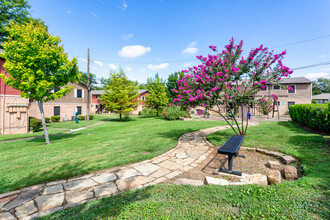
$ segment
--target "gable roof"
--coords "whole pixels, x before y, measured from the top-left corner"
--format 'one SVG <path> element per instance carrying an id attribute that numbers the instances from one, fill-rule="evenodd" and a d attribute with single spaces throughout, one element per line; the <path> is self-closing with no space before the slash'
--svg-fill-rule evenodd
<path id="1" fill-rule="evenodd" d="M 293 77 L 291 78 L 284 78 L 279 81 L 280 84 L 299 84 L 308 83 L 312 83 L 312 81 L 304 77 Z"/>
<path id="2" fill-rule="evenodd" d="M 330 93 L 323 93 L 318 95 L 314 95 L 313 94 L 312 99 L 320 99 L 325 100 L 326 99 L 330 99 Z"/>

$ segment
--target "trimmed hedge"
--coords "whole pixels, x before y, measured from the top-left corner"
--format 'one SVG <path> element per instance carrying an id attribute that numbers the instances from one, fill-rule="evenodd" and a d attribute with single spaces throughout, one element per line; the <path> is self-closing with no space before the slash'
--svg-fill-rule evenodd
<path id="1" fill-rule="evenodd" d="M 79 115 L 78 118 L 80 120 L 85 120 L 85 116 Z"/>
<path id="2" fill-rule="evenodd" d="M 45 119 L 46 123 L 50 123 L 51 121 L 52 120 L 48 117 L 45 117 Z"/>
<path id="3" fill-rule="evenodd" d="M 181 116 L 182 117 L 185 118 L 189 118 L 189 113 L 183 110 L 176 107 L 169 107 L 167 108 L 163 111 L 162 116 L 166 118 L 164 119 L 171 120 L 179 120 Z"/>
<path id="4" fill-rule="evenodd" d="M 92 120 L 94 119 L 94 115 L 89 115 L 89 119 Z M 86 115 L 86 117 L 87 117 L 87 116 Z"/>
<path id="5" fill-rule="evenodd" d="M 315 130 L 318 130 L 324 132 L 330 133 L 330 105 L 329 102 L 327 106 L 327 104 L 301 104 L 291 105 L 289 108 L 289 113 L 293 121 L 296 121 L 311 128 Z"/>
<path id="6" fill-rule="evenodd" d="M 54 122 L 59 122 L 61 117 L 59 116 L 51 116 L 51 121 Z"/>
<path id="7" fill-rule="evenodd" d="M 33 132 L 37 132 L 39 130 L 42 125 L 42 121 L 41 119 L 31 118 L 29 120 L 29 125 L 30 129 L 32 127 Z"/>

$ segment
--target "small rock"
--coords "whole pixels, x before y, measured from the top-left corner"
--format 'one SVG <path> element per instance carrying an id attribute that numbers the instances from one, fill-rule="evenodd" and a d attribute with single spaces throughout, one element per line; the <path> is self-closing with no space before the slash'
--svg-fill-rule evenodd
<path id="1" fill-rule="evenodd" d="M 266 154 L 270 156 L 282 157 L 283 155 L 284 154 L 279 152 L 273 151 L 268 151 Z"/>
<path id="2" fill-rule="evenodd" d="M 256 151 L 263 154 L 267 154 L 268 152 L 268 150 L 261 149 L 257 148 Z"/>
<path id="3" fill-rule="evenodd" d="M 78 180 L 64 184 L 64 188 L 67 190 L 74 190 L 86 188 L 97 185 L 98 184 L 89 178 L 85 179 Z"/>
<path id="4" fill-rule="evenodd" d="M 282 156 L 282 159 L 285 164 L 288 164 L 296 162 L 296 159 L 294 157 L 290 156 L 286 155 L 288 156 Z"/>
<path id="5" fill-rule="evenodd" d="M 126 170 L 122 170 L 117 173 L 117 176 L 121 179 L 129 178 L 132 177 L 136 176 L 141 175 L 141 173 L 134 169 L 124 169 Z"/>
<path id="6" fill-rule="evenodd" d="M 89 199 L 93 197 L 93 191 L 91 190 L 87 190 L 85 191 L 69 191 L 66 193 L 66 197 L 65 197 L 68 204 L 74 204 L 83 201 L 87 199 Z"/>
<path id="7" fill-rule="evenodd" d="M 277 161 L 268 161 L 267 164 L 268 167 L 272 169 L 280 169 L 281 164 Z"/>
<path id="8" fill-rule="evenodd" d="M 250 175 L 244 179 L 241 179 L 241 182 L 246 182 L 251 184 L 266 185 L 264 186 L 268 185 L 267 176 L 260 174 L 252 174 L 254 175 Z"/>
<path id="9" fill-rule="evenodd" d="M 204 181 L 199 180 L 195 180 L 191 179 L 179 178 L 181 179 L 176 179 L 173 183 L 176 185 L 190 185 L 199 186 L 204 185 L 203 182 Z"/>
<path id="10" fill-rule="evenodd" d="M 298 178 L 297 171 L 297 169 L 293 166 L 285 166 L 284 169 L 284 177 L 287 179 L 291 179 L 293 180 Z"/>
<path id="11" fill-rule="evenodd" d="M 64 191 L 63 188 L 62 184 L 57 184 L 59 185 L 53 185 L 45 188 L 43 194 L 52 194 L 59 193 Z"/>
<path id="12" fill-rule="evenodd" d="M 256 150 L 256 148 L 246 148 L 247 151 L 251 152 L 255 152 Z"/>
<path id="13" fill-rule="evenodd" d="M 181 153 L 177 153 L 176 156 L 178 159 L 183 159 L 188 157 L 185 152 L 179 152 Z"/>
<path id="14" fill-rule="evenodd" d="M 281 183 L 282 179 L 281 174 L 281 172 L 277 170 L 270 170 L 268 174 L 267 179 L 269 183 L 269 184 L 280 183 Z"/>
<path id="15" fill-rule="evenodd" d="M 20 206 L 15 209 L 16 211 L 16 215 L 18 218 L 22 218 L 27 216 L 33 213 L 38 211 L 38 210 L 35 206 L 33 201 L 28 201 L 30 202 L 27 202 Z"/>
<path id="16" fill-rule="evenodd" d="M 107 183 L 102 185 L 96 186 L 94 189 L 96 198 L 97 197 L 107 196 L 115 193 L 118 192 L 116 185 L 112 182 Z"/>
<path id="17" fill-rule="evenodd" d="M 134 167 L 135 169 L 141 173 L 143 174 L 141 175 L 147 176 L 152 173 L 159 169 L 160 167 L 151 163 L 147 163 L 139 165 L 138 165 Z"/>
<path id="18" fill-rule="evenodd" d="M 216 178 L 211 177 L 207 176 L 205 179 L 206 184 L 211 185 L 229 185 L 229 182 L 227 180 Z"/>

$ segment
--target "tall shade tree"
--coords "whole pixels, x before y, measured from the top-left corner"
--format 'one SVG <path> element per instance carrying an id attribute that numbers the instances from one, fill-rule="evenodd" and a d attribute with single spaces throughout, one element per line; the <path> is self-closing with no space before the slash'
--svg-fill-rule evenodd
<path id="1" fill-rule="evenodd" d="M 0 44 L 9 36 L 9 32 L 4 28 L 9 24 L 9 21 L 14 21 L 21 24 L 24 23 L 29 20 L 29 12 L 30 6 L 27 1 L 28 0 L 0 0 Z"/>
<path id="2" fill-rule="evenodd" d="M 71 91 L 73 87 L 66 86 L 68 82 L 74 83 L 79 80 L 78 68 L 76 58 L 69 60 L 66 53 L 64 53 L 64 48 L 58 44 L 61 42 L 59 37 L 54 37 L 48 33 L 47 29 L 41 22 L 37 23 L 32 21 L 24 25 L 17 25 L 12 20 L 6 29 L 10 35 L 4 44 L 5 53 L 1 55 L 6 61 L 4 66 L 10 77 L 0 74 L 6 84 L 20 91 L 20 97 L 31 98 L 37 102 L 41 115 L 46 143 L 50 145 L 43 108 L 43 103 L 56 98 L 61 98 Z M 60 88 L 58 91 L 54 92 L 54 88 Z"/>
<path id="3" fill-rule="evenodd" d="M 101 102 L 105 105 L 106 109 L 112 112 L 119 114 L 120 118 L 120 121 L 122 121 L 122 115 L 131 112 L 137 108 L 138 104 L 138 88 L 132 81 L 128 80 L 126 75 L 121 68 L 118 73 L 115 72 L 111 73 L 110 77 L 108 82 L 112 82 L 106 85 L 104 90 L 105 94 L 101 96 Z"/>
<path id="4" fill-rule="evenodd" d="M 183 76 L 184 78 L 184 73 L 182 72 L 175 72 L 171 74 L 170 74 L 167 81 L 166 85 L 168 94 L 170 99 L 172 100 L 176 97 L 176 93 L 172 92 L 172 89 L 174 89 L 178 90 L 179 88 L 177 81 L 179 81 Z"/>
<path id="5" fill-rule="evenodd" d="M 164 107 L 167 106 L 169 100 L 167 96 L 166 86 L 165 85 L 165 81 L 159 77 L 158 73 L 157 73 L 154 78 L 148 78 L 147 81 L 147 88 L 149 93 L 150 94 L 146 96 L 146 100 L 145 103 L 148 108 L 155 109 L 157 112 L 157 116 L 159 116 L 159 115 L 158 111 Z"/>
<path id="6" fill-rule="evenodd" d="M 200 56 L 196 56 L 201 62 L 201 64 L 182 71 L 188 73 L 178 82 L 179 90 L 173 89 L 177 96 L 174 100 L 179 106 L 188 107 L 194 107 L 200 105 L 222 116 L 232 128 L 237 135 L 245 135 L 248 127 L 248 117 L 245 117 L 246 121 L 244 125 L 244 116 L 248 113 L 243 111 L 257 101 L 255 95 L 268 84 L 278 84 L 280 79 L 288 76 L 293 73 L 289 68 L 283 65 L 282 60 L 287 51 L 277 54 L 262 45 L 250 51 L 246 59 L 242 56 L 243 50 L 243 40 L 235 46 L 234 39 L 231 39 L 229 44 L 221 51 L 217 51 L 216 46 L 208 46 L 216 54 L 210 54 L 206 57 Z M 241 107 L 241 123 L 238 122 L 233 112 L 231 112 L 235 123 L 233 127 L 221 110 L 222 106 L 226 106 L 230 111 L 230 105 L 236 105 Z M 276 96 L 272 94 L 270 98 L 277 100 Z M 294 89 L 288 86 L 289 91 Z M 200 110 L 199 114 L 203 114 Z"/>
<path id="7" fill-rule="evenodd" d="M 323 93 L 330 93 L 330 79 L 324 78 L 318 78 L 317 80 L 313 81 L 312 91 L 313 95 L 317 95 Z"/>

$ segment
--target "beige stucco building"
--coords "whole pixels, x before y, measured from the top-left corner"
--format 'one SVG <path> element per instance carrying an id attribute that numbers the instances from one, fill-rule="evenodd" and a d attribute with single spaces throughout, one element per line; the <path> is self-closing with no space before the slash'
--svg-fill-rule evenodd
<path id="1" fill-rule="evenodd" d="M 73 90 L 68 94 L 62 98 L 58 98 L 54 100 L 43 103 L 44 112 L 46 117 L 56 116 L 60 116 L 62 121 L 72 120 L 72 116 L 75 116 L 76 111 L 80 115 L 87 116 L 87 87 L 85 83 L 81 82 L 75 84 L 69 83 L 68 82 L 67 86 L 73 86 Z M 36 102 L 30 99 L 29 112 L 29 117 L 41 118 L 40 112 L 38 106 Z"/>

